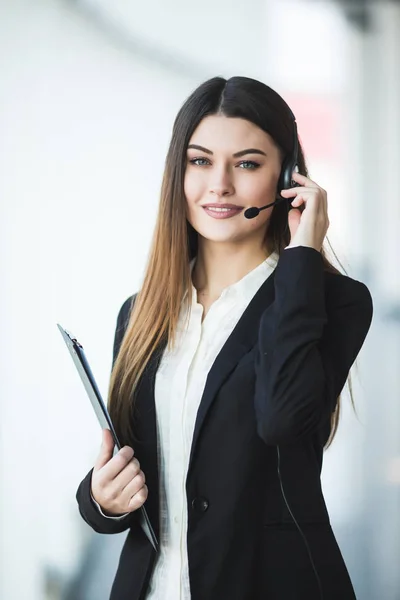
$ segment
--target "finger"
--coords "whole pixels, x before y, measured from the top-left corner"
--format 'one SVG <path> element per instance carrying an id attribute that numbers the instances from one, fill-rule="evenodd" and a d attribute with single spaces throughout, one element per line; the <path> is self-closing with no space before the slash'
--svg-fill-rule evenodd
<path id="1" fill-rule="evenodd" d="M 309 203 L 313 207 L 315 211 L 319 212 L 323 212 L 325 214 L 327 210 L 326 205 L 326 201 L 324 195 L 315 192 L 315 189 L 305 188 L 297 188 L 297 194 L 295 198 L 291 201 L 291 206 L 299 206 L 303 203 L 307 207 Z M 306 191 L 300 191 L 304 189 Z"/>
<path id="2" fill-rule="evenodd" d="M 295 199 L 291 202 L 291 206 L 299 208 L 302 204 L 306 205 L 306 198 L 302 195 L 297 195 Z"/>
<path id="3" fill-rule="evenodd" d="M 297 228 L 301 220 L 301 211 L 298 209 L 294 209 L 289 211 L 288 216 L 289 225 L 291 226 L 295 226 Z"/>
<path id="4" fill-rule="evenodd" d="M 148 488 L 146 484 L 141 488 L 134 493 L 132 488 L 132 490 L 127 490 L 127 503 L 129 510 L 136 510 L 142 506 L 147 499 L 148 495 Z"/>
<path id="5" fill-rule="evenodd" d="M 139 461 L 135 458 L 132 458 L 131 460 L 120 473 L 116 476 L 115 480 L 115 484 L 118 489 L 122 492 L 127 485 L 139 474 L 142 472 Z"/>
<path id="6" fill-rule="evenodd" d="M 94 471 L 98 471 L 112 458 L 114 446 L 114 441 L 111 432 L 107 429 L 102 429 L 102 442 L 99 454 L 94 467 Z"/>
<path id="7" fill-rule="evenodd" d="M 297 187 L 289 188 L 281 190 L 281 194 L 286 197 L 288 198 L 291 196 L 299 194 L 301 192 L 307 193 L 311 193 L 315 194 L 315 188 L 308 187 L 302 186 L 295 186 Z"/>
<path id="8" fill-rule="evenodd" d="M 146 479 L 144 473 L 140 470 L 138 474 L 130 481 L 127 484 L 120 493 L 124 501 L 128 503 L 131 497 L 137 493 L 143 488 L 146 483 Z"/>
<path id="9" fill-rule="evenodd" d="M 294 209 L 289 211 L 288 216 L 288 223 L 290 231 L 291 239 L 292 241 L 295 234 L 300 223 L 301 218 L 301 214 L 300 210 L 296 209 Z"/>
<path id="10" fill-rule="evenodd" d="M 101 472 L 101 479 L 104 479 L 108 481 L 114 480 L 119 474 L 127 465 L 131 460 L 133 456 L 134 452 L 132 448 L 128 446 L 125 446 L 119 450 L 119 451 L 114 457 L 109 460 L 107 464 L 102 467 Z"/>
<path id="11" fill-rule="evenodd" d="M 293 171 L 292 175 L 292 179 L 296 182 L 303 186 L 315 187 L 319 187 L 318 184 L 308 177 L 297 172 L 298 171 Z"/>
<path id="12" fill-rule="evenodd" d="M 304 209 L 307 208 L 309 202 L 313 200 L 315 198 L 315 194 L 310 192 L 307 195 L 306 193 L 298 194 L 292 201 L 291 199 L 290 203 L 292 207 L 300 208 L 301 205 L 304 205 Z M 318 211 L 319 204 L 320 203 L 314 203 L 314 207 L 315 205 Z"/>
<path id="13" fill-rule="evenodd" d="M 294 170 L 292 179 L 298 183 L 303 187 L 298 186 L 294 188 L 289 188 L 288 191 L 297 189 L 297 193 L 302 192 L 311 191 L 315 192 L 316 187 L 318 191 L 318 196 L 321 196 L 320 200 L 322 204 L 322 208 L 325 214 L 325 216 L 328 220 L 327 196 L 327 192 L 313 180 L 295 171 Z M 290 198 L 292 194 L 287 195 L 289 196 L 284 196 Z"/>

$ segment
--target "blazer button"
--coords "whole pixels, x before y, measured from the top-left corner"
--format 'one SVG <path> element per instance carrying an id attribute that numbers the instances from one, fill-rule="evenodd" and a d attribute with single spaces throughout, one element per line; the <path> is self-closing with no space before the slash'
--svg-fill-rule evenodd
<path id="1" fill-rule="evenodd" d="M 209 505 L 209 503 L 207 499 L 203 497 L 197 497 L 193 499 L 192 503 L 192 507 L 196 512 L 203 513 L 208 509 Z"/>

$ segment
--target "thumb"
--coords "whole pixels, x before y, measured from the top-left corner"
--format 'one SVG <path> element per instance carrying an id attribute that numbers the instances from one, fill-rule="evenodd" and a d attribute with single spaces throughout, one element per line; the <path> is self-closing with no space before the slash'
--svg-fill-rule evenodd
<path id="1" fill-rule="evenodd" d="M 290 231 L 291 236 L 291 240 L 292 242 L 300 223 L 301 217 L 301 212 L 299 209 L 293 208 L 289 211 L 288 216 L 288 223 Z"/>
<path id="2" fill-rule="evenodd" d="M 108 429 L 104 428 L 102 431 L 102 442 L 99 454 L 94 467 L 94 471 L 98 471 L 100 469 L 112 458 L 113 454 L 114 445 L 114 440 L 111 433 Z"/>

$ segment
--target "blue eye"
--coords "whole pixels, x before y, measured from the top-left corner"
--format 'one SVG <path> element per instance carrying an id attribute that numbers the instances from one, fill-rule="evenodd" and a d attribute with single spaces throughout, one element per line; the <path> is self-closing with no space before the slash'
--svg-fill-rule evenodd
<path id="1" fill-rule="evenodd" d="M 204 165 L 198 164 L 198 161 L 205 161 L 208 165 L 209 163 L 208 159 L 207 159 L 203 157 L 198 157 L 200 158 L 194 158 L 189 160 L 190 163 L 198 166 L 202 166 Z"/>
<path id="2" fill-rule="evenodd" d="M 260 165 L 260 164 L 254 161 L 241 161 L 243 162 L 239 163 L 239 166 L 243 168 L 253 170 L 259 167 Z M 246 166 L 243 165 L 248 165 Z"/>
<path id="3" fill-rule="evenodd" d="M 259 163 L 255 162 L 256 161 L 244 160 L 246 161 L 241 161 L 238 166 L 246 170 L 253 170 L 257 169 L 260 165 Z M 201 166 L 210 165 L 210 161 L 207 158 L 203 157 L 199 157 L 195 158 L 189 159 L 189 163 L 197 166 Z"/>

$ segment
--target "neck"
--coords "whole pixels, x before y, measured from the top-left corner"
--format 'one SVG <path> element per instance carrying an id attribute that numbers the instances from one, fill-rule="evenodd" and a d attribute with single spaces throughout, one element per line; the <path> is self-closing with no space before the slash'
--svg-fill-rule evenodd
<path id="1" fill-rule="evenodd" d="M 195 264 L 192 273 L 192 282 L 197 291 L 198 295 L 206 296 L 212 299 L 217 299 L 221 294 L 223 289 L 235 283 L 244 277 L 248 273 L 262 263 L 271 253 L 265 248 L 245 248 L 231 245 L 214 243 L 201 244 L 199 239 L 198 252 Z"/>

